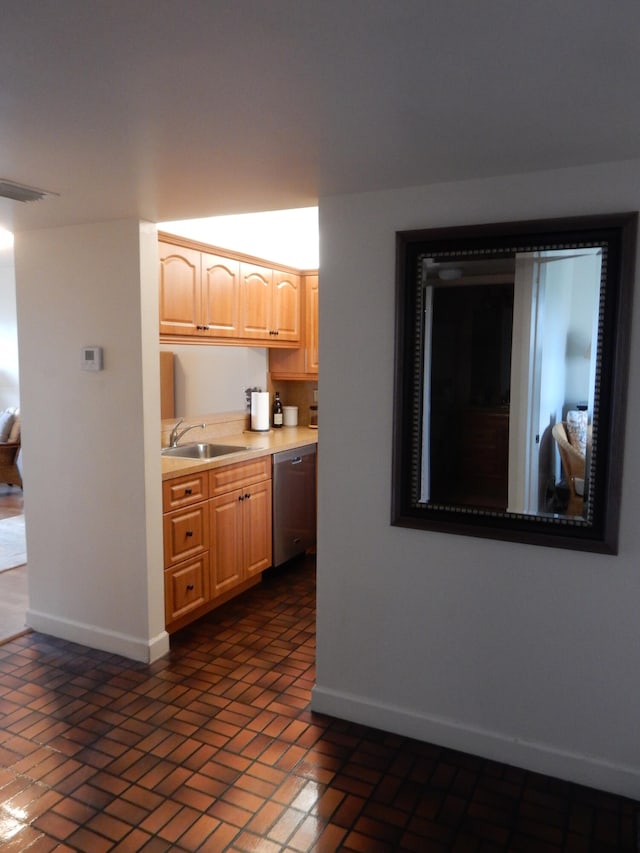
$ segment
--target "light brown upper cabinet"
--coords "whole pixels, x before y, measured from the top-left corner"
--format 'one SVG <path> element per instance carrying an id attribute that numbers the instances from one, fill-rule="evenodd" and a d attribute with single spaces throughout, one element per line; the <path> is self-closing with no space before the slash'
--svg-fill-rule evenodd
<path id="1" fill-rule="evenodd" d="M 319 352 L 318 339 L 319 277 L 316 273 L 315 275 L 308 275 L 306 279 L 305 310 L 305 334 L 306 372 L 317 375 L 319 368 Z"/>
<path id="2" fill-rule="evenodd" d="M 293 347 L 299 344 L 301 333 L 301 278 L 297 272 L 233 252 L 219 249 L 162 233 L 159 240 L 160 278 L 160 340 L 171 341 L 257 345 L 268 347 Z"/>
<path id="3" fill-rule="evenodd" d="M 201 261 L 200 252 L 187 248 L 159 242 L 160 270 L 160 335 L 198 335 L 202 323 L 200 289 L 201 276 L 200 265 Z"/>
<path id="4" fill-rule="evenodd" d="M 274 330 L 279 340 L 300 341 L 301 301 L 301 276 L 278 270 L 273 270 L 273 308 Z"/>
<path id="5" fill-rule="evenodd" d="M 242 296 L 243 316 L 242 335 L 246 338 L 298 342 L 300 338 L 300 276 L 295 274 L 248 263 L 241 263 Z"/>
<path id="6" fill-rule="evenodd" d="M 211 337 L 236 337 L 240 335 L 241 314 L 240 264 L 236 260 L 208 253 L 201 253 L 202 300 L 202 316 L 205 333 Z"/>
<path id="7" fill-rule="evenodd" d="M 160 335 L 199 337 L 236 337 L 240 335 L 240 263 L 236 260 L 161 241 L 159 245 L 160 274 L 159 287 Z"/>
<path id="8" fill-rule="evenodd" d="M 302 330 L 300 345 L 297 349 L 278 350 L 272 349 L 269 354 L 270 371 L 273 380 L 312 380 L 317 379 L 319 362 L 318 347 L 318 273 L 303 273 L 301 277 L 303 294 L 302 303 Z"/>
<path id="9" fill-rule="evenodd" d="M 241 270 L 243 319 L 242 324 L 242 337 L 257 339 L 269 339 L 273 327 L 272 312 L 272 270 L 258 265 L 242 263 Z"/>

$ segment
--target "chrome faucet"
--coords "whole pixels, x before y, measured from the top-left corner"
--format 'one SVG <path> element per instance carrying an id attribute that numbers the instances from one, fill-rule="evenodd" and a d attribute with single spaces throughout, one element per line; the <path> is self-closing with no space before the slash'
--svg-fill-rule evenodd
<path id="1" fill-rule="evenodd" d="M 180 439 L 190 430 L 197 427 L 205 429 L 206 425 L 205 423 L 199 424 L 195 424 L 188 426 L 181 430 L 178 429 L 183 422 L 185 418 L 180 418 L 171 430 L 170 437 L 170 447 L 177 447 Z"/>

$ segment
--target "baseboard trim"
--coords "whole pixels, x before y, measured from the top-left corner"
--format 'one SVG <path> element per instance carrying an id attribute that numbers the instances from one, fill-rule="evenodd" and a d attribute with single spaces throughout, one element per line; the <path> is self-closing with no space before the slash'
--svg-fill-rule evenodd
<path id="1" fill-rule="evenodd" d="M 374 703 L 364 697 L 316 686 L 312 690 L 311 707 L 313 711 L 426 742 L 472 754 L 496 761 L 635 799 L 640 799 L 640 767 L 611 762 L 596 756 L 567 751 L 545 743 L 531 741 L 476 727 L 455 720 L 420 714 L 395 706 Z"/>
<path id="2" fill-rule="evenodd" d="M 26 614 L 26 624 L 33 630 L 75 643 L 119 655 L 139 662 L 150 663 L 156 660 L 169 651 L 169 635 L 164 631 L 149 639 L 140 638 L 100 628 L 93 625 L 58 618 L 29 608 Z"/>

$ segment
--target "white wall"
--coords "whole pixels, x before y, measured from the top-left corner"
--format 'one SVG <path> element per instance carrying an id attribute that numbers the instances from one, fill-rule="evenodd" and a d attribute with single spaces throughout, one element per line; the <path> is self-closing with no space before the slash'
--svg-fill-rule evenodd
<path id="1" fill-rule="evenodd" d="M 19 385 L 18 350 L 16 308 L 15 275 L 12 249 L 0 250 L 0 410 L 10 407 L 18 406 L 20 402 Z"/>
<path id="2" fill-rule="evenodd" d="M 268 349 L 233 346 L 207 346 L 162 344 L 159 349 L 174 352 L 176 417 L 189 417 L 208 414 L 241 411 L 245 409 L 244 387 L 260 387 L 266 390 L 268 363 Z"/>
<path id="3" fill-rule="evenodd" d="M 168 638 L 164 630 L 160 460 L 158 446 L 160 404 L 157 353 L 157 241 L 154 226 L 130 220 L 27 232 L 16 236 L 15 251 L 21 357 L 25 507 L 29 561 L 29 597 L 28 624 L 41 631 L 142 660 L 151 660 L 168 650 Z M 104 371 L 93 373 L 80 370 L 82 346 L 97 345 L 104 347 Z"/>
<path id="4" fill-rule="evenodd" d="M 565 400 L 569 404 L 589 402 L 592 397 L 590 387 L 593 380 L 591 360 L 595 360 L 595 347 L 592 347 L 592 337 L 597 316 L 601 273 L 601 257 L 597 255 L 588 255 L 575 259 L 573 263 L 572 300 L 570 309 L 571 321 L 566 344 L 566 383 Z"/>
<path id="5" fill-rule="evenodd" d="M 320 309 L 322 365 L 322 420 L 319 489 L 317 684 L 312 705 L 318 710 L 634 796 L 640 796 L 640 640 L 640 453 L 635 437 L 640 430 L 640 372 L 632 370 L 629 382 L 627 432 L 619 556 L 606 556 L 390 527 L 396 230 L 517 219 L 638 210 L 640 206 L 640 161 L 325 199 L 320 204 L 322 290 Z M 640 299 L 635 299 L 631 364 L 640 364 Z"/>
<path id="6" fill-rule="evenodd" d="M 543 434 L 545 429 L 563 419 L 563 406 L 566 400 L 567 372 L 567 340 L 570 323 L 572 292 L 572 261 L 561 262 L 543 264 L 542 273 L 544 283 L 543 302 L 541 309 L 542 340 L 541 346 L 540 405 L 539 434 Z"/>

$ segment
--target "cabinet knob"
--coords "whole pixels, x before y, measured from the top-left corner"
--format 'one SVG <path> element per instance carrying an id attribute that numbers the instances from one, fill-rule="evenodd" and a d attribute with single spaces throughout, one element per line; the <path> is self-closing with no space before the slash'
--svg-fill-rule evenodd
<path id="1" fill-rule="evenodd" d="M 186 536 L 188 537 L 192 537 L 193 535 L 193 531 L 191 530 L 187 530 L 186 532 Z"/>
<path id="2" fill-rule="evenodd" d="M 250 493 L 246 493 L 244 496 L 245 499 L 250 499 L 251 495 Z"/>
<path id="3" fill-rule="evenodd" d="M 192 489 L 190 488 L 185 488 L 185 496 L 191 495 L 192 493 Z"/>
<path id="4" fill-rule="evenodd" d="M 192 584 L 188 584 L 186 588 L 188 591 L 192 591 L 194 589 L 194 585 Z"/>
<path id="5" fill-rule="evenodd" d="M 243 495 L 239 495 L 241 496 L 238 496 L 238 500 L 241 501 L 245 500 Z"/>

